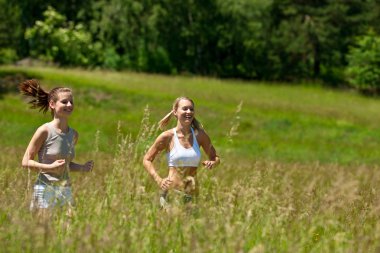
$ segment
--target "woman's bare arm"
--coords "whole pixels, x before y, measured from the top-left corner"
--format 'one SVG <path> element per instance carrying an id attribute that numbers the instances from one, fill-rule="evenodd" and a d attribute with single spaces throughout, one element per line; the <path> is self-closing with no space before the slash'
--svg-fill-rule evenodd
<path id="1" fill-rule="evenodd" d="M 163 150 L 167 150 L 169 146 L 170 141 L 172 137 L 172 134 L 168 131 L 166 131 L 159 135 L 153 144 L 149 149 L 145 155 L 143 159 L 143 164 L 145 168 L 150 175 L 161 188 L 165 188 L 167 183 L 169 187 L 170 182 L 166 182 L 169 180 L 163 180 L 158 174 L 155 167 L 154 166 L 153 162 L 157 155 L 161 153 Z M 161 184 L 164 183 L 164 185 Z"/>
<path id="2" fill-rule="evenodd" d="M 212 145 L 210 137 L 207 134 L 204 130 L 199 130 L 198 133 L 197 138 L 198 142 L 207 155 L 208 156 L 208 160 L 203 161 L 202 164 L 207 168 L 211 169 L 220 163 L 220 159 L 216 152 L 216 151 L 213 145 Z"/>
<path id="3" fill-rule="evenodd" d="M 47 127 L 44 125 L 37 129 L 30 142 L 23 157 L 22 162 L 22 167 L 28 169 L 30 169 L 37 172 L 41 171 L 44 172 L 58 172 L 59 168 L 62 168 L 65 163 L 64 159 L 57 160 L 51 164 L 46 164 L 40 163 L 34 160 L 35 157 L 45 141 L 48 135 L 48 131 Z"/>

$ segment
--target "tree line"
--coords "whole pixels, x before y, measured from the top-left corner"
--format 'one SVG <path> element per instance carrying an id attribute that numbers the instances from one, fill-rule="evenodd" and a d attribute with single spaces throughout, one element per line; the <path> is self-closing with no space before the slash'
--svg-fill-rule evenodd
<path id="1" fill-rule="evenodd" d="M 380 2 L 373 0 L 196 0 L 70 0 L 63 1 L 43 0 L 26 1 L 21 0 L 0 0 L 0 63 L 7 64 L 28 57 L 56 63 L 62 66 L 77 66 L 120 70 L 127 69 L 137 71 L 171 74 L 192 74 L 231 78 L 284 81 L 317 80 L 333 86 L 350 85 L 363 91 L 378 92 L 380 85 L 380 27 L 378 23 L 380 15 Z"/>

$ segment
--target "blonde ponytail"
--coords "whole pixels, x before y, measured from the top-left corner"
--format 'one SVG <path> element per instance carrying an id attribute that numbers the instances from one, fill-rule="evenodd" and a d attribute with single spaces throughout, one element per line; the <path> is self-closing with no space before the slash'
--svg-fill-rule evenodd
<path id="1" fill-rule="evenodd" d="M 192 123 L 192 125 L 193 129 L 198 130 L 203 129 L 203 125 L 194 117 Z"/>
<path id="2" fill-rule="evenodd" d="M 159 121 L 159 127 L 161 130 L 165 130 L 163 129 L 167 126 L 171 119 L 173 115 L 173 110 L 171 111 L 163 118 Z"/>

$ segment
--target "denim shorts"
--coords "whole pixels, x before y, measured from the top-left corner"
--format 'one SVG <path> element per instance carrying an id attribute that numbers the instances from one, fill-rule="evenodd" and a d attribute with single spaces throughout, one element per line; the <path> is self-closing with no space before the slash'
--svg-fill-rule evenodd
<path id="1" fill-rule="evenodd" d="M 51 185 L 45 184 L 47 185 L 36 184 L 38 185 L 34 185 L 34 190 L 30 207 L 30 210 L 39 209 L 43 209 L 57 207 L 62 207 L 65 205 L 73 206 L 74 202 L 72 196 L 72 191 L 70 186 L 63 186 Z"/>

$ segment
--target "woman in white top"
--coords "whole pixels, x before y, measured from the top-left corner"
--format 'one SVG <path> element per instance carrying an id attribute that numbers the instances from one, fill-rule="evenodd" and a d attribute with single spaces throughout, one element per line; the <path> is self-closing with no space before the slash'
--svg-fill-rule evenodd
<path id="1" fill-rule="evenodd" d="M 197 188 L 195 181 L 197 171 L 201 158 L 200 146 L 208 156 L 208 160 L 202 162 L 204 167 L 211 169 L 217 165 L 220 161 L 213 146 L 209 137 L 195 117 L 194 110 L 194 103 L 190 98 L 184 97 L 179 97 L 174 101 L 172 110 L 159 123 L 161 130 L 169 123 L 172 116 L 176 116 L 177 124 L 175 128 L 167 130 L 160 134 L 144 156 L 143 163 L 145 168 L 159 186 L 162 191 L 160 201 L 162 206 L 166 205 L 168 189 L 171 189 L 183 193 L 186 201 L 191 199 Z M 157 172 L 153 162 L 157 155 L 163 151 L 167 152 L 168 167 L 169 169 L 167 177 L 161 177 Z"/>
<path id="2" fill-rule="evenodd" d="M 46 217 L 50 212 L 51 208 L 58 206 L 69 206 L 69 212 L 71 212 L 70 208 L 73 204 L 69 171 L 80 171 L 87 172 L 92 170 L 93 166 L 93 161 L 89 161 L 84 164 L 79 164 L 72 162 L 75 155 L 74 147 L 78 139 L 78 133 L 68 125 L 68 120 L 74 109 L 72 92 L 70 88 L 57 87 L 48 92 L 44 91 L 36 80 L 28 80 L 20 84 L 19 88 L 21 93 L 30 98 L 31 108 L 36 108 L 44 112 L 50 110 L 53 120 L 39 127 L 34 134 L 27 148 L 22 161 L 22 166 L 33 171 L 38 172 L 38 176 L 34 187 L 33 198 L 31 204 L 31 210 L 37 210 L 39 216 Z M 33 160 L 38 154 L 38 161 Z"/>

